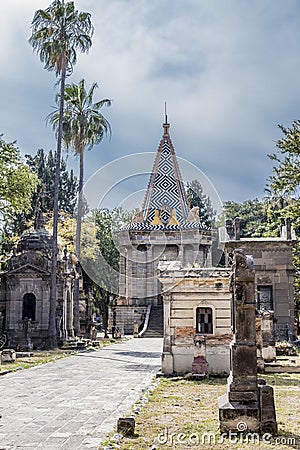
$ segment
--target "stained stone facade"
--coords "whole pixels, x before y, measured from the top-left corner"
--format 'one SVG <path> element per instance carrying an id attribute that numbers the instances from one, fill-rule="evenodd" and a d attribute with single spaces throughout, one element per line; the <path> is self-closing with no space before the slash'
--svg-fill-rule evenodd
<path id="1" fill-rule="evenodd" d="M 206 338 L 206 358 L 209 365 L 209 374 L 220 374 L 229 373 L 230 367 L 230 342 L 232 338 L 232 295 L 229 290 L 231 269 L 230 265 L 233 252 L 238 249 L 243 249 L 246 255 L 253 255 L 255 307 L 259 318 L 271 315 L 274 323 L 272 333 L 267 342 L 261 342 L 261 356 L 268 361 L 274 353 L 274 348 L 271 344 L 273 340 L 287 340 L 293 338 L 295 332 L 294 323 L 294 309 L 293 284 L 294 268 L 292 262 L 292 248 L 295 241 L 292 234 L 284 234 L 279 238 L 232 239 L 225 242 L 225 250 L 228 267 L 224 269 L 218 268 L 185 268 L 179 265 L 175 268 L 172 262 L 160 262 L 158 277 L 163 286 L 164 320 L 164 343 L 162 359 L 162 371 L 166 374 L 191 372 L 194 358 L 194 340 L 199 332 Z M 199 324 L 202 319 L 203 325 Z"/>
<path id="2" fill-rule="evenodd" d="M 45 229 L 42 214 L 40 214 L 33 230 L 25 231 L 13 251 L 13 255 L 8 259 L 1 273 L 0 310 L 3 319 L 3 326 L 8 336 L 8 345 L 14 348 L 25 349 L 45 347 L 49 326 L 51 259 L 52 236 Z M 57 266 L 57 300 L 56 315 L 57 337 L 60 342 L 74 337 L 74 308 L 73 301 L 74 279 L 78 276 L 73 258 L 65 252 L 59 251 Z M 83 328 L 83 334 L 86 330 L 85 323 L 88 318 L 86 312 L 89 308 L 90 299 L 87 300 L 83 298 L 81 303 L 81 312 Z M 81 281 L 81 296 L 84 298 Z"/>
<path id="3" fill-rule="evenodd" d="M 225 247 L 226 259 L 228 264 L 234 250 L 239 248 L 243 249 L 245 253 L 253 257 L 255 273 L 255 287 L 257 302 L 257 310 L 262 311 L 272 311 L 275 321 L 274 328 L 274 332 L 276 340 L 289 340 L 295 337 L 294 298 L 293 280 L 295 273 L 295 269 L 292 262 L 292 250 L 296 240 L 291 224 L 287 220 L 287 225 L 282 229 L 281 237 L 277 238 L 239 238 L 239 233 L 233 236 L 226 242 Z"/>
<path id="4" fill-rule="evenodd" d="M 206 347 L 206 360 L 208 364 L 208 373 L 213 374 L 228 374 L 230 369 L 230 354 L 229 347 L 232 339 L 231 316 L 231 295 L 229 288 L 230 269 L 214 268 L 198 268 L 186 269 L 172 267 L 172 262 L 162 262 L 159 267 L 159 279 L 163 286 L 164 320 L 164 336 L 162 360 L 162 373 L 167 374 L 177 373 L 182 374 L 192 372 L 195 350 L 195 340 L 200 335 L 204 336 Z"/>

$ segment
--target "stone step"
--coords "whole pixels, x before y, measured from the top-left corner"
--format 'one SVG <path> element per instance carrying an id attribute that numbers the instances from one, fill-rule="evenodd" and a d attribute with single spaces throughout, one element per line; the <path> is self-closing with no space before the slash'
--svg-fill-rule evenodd
<path id="1" fill-rule="evenodd" d="M 163 334 L 162 333 L 158 333 L 146 332 L 143 336 L 143 338 L 162 338 L 163 336 Z"/>
<path id="2" fill-rule="evenodd" d="M 160 306 L 152 306 L 149 320 L 148 327 L 143 337 L 149 338 L 152 337 L 163 337 L 163 310 L 162 306 L 158 305 Z"/>

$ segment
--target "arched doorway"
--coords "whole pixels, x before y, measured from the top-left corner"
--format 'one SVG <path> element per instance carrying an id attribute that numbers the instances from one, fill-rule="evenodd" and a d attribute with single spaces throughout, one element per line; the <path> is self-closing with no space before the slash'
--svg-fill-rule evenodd
<path id="1" fill-rule="evenodd" d="M 23 298 L 22 320 L 26 319 L 26 318 L 31 320 L 34 321 L 36 320 L 36 298 L 34 294 L 32 293 L 26 293 Z"/>

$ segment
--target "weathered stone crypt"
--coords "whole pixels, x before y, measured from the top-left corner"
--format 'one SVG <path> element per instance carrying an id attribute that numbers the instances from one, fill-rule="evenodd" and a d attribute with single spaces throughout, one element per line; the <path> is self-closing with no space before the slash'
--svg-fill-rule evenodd
<path id="1" fill-rule="evenodd" d="M 24 232 L 13 251 L 12 256 L 6 261 L 6 266 L 1 274 L 0 309 L 3 320 L 3 326 L 7 334 L 9 347 L 23 349 L 44 348 L 48 337 L 51 260 L 52 237 L 46 229 L 43 214 L 39 212 L 35 221 L 34 229 Z M 58 255 L 57 268 L 57 299 L 56 314 L 57 340 L 63 342 L 74 337 L 74 306 L 73 302 L 74 280 L 78 274 L 71 256 L 60 250 Z M 90 299 L 84 297 L 82 281 L 80 277 L 81 295 L 81 323 L 85 324 L 87 318 L 86 313 L 89 308 Z"/>

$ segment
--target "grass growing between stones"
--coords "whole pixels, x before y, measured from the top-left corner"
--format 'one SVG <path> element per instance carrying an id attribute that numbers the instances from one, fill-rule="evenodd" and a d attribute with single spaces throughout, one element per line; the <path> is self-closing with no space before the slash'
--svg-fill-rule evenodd
<path id="1" fill-rule="evenodd" d="M 15 362 L 7 363 L 0 365 L 0 374 L 3 373 L 25 369 L 38 365 L 47 363 L 55 361 L 74 354 L 74 352 L 66 352 L 58 350 L 52 351 L 44 351 L 34 352 L 34 356 L 28 357 L 17 358 Z"/>
<path id="2" fill-rule="evenodd" d="M 66 350 L 56 349 L 58 350 L 40 351 L 33 351 L 34 356 L 28 357 L 17 358 L 15 362 L 7 363 L 3 363 L 0 367 L 0 375 L 4 375 L 8 372 L 14 372 L 20 370 L 27 369 L 39 365 L 57 361 L 57 360 L 74 355 L 75 355 L 83 350 Z M 88 348 L 84 351 L 93 351 L 102 348 L 115 343 L 108 339 L 106 340 L 102 339 L 104 340 L 99 341 L 99 346 L 96 348 Z"/>
<path id="3" fill-rule="evenodd" d="M 200 382 L 188 381 L 181 378 L 175 379 L 163 379 L 150 397 L 148 402 L 135 417 L 136 421 L 136 434 L 134 438 L 110 439 L 101 448 L 111 449 L 116 448 L 124 450 L 169 449 L 220 449 L 224 450 L 241 449 L 249 450 L 254 448 L 265 449 L 273 448 L 283 450 L 283 449 L 300 448 L 300 374 L 293 374 L 282 373 L 263 375 L 266 382 L 274 388 L 278 427 L 278 436 L 271 438 L 268 434 L 259 440 L 257 435 L 249 435 L 222 437 L 218 430 L 218 397 L 226 392 L 226 379 L 207 379 Z"/>

